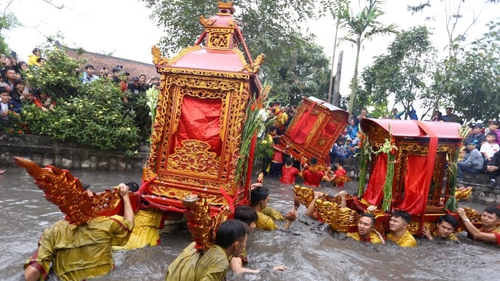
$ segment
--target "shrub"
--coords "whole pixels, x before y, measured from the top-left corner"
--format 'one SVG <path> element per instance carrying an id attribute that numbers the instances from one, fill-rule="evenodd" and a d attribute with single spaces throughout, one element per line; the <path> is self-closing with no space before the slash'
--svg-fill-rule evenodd
<path id="1" fill-rule="evenodd" d="M 134 125 L 133 120 L 134 116 L 132 111 L 124 109 L 121 100 L 121 94 L 118 88 L 114 84 L 110 84 L 103 81 L 97 81 L 83 86 L 83 90 L 86 94 L 86 97 L 80 96 L 71 97 L 67 100 L 57 99 L 57 105 L 53 111 L 44 112 L 34 105 L 23 108 L 23 115 L 25 120 L 28 124 L 29 129 L 36 134 L 47 135 L 57 140 L 64 141 L 70 141 L 90 147 L 97 148 L 103 150 L 132 150 L 138 145 L 138 138 L 137 129 Z"/>
<path id="2" fill-rule="evenodd" d="M 117 85 L 109 81 L 99 80 L 82 85 L 74 70 L 85 62 L 68 57 L 64 49 L 55 46 L 43 51 L 47 60 L 45 67 L 31 68 L 25 75 L 30 86 L 50 93 L 57 103 L 53 111 L 44 112 L 34 105 L 24 106 L 22 115 L 27 124 L 29 129 L 33 134 L 47 135 L 56 140 L 74 142 L 89 147 L 105 150 L 126 150 L 128 154 L 138 146 L 138 130 L 134 123 L 136 116 L 134 110 L 124 107 L 122 100 L 122 95 Z"/>
<path id="3" fill-rule="evenodd" d="M 9 134 L 21 135 L 29 132 L 26 122 L 23 120 L 19 114 L 13 112 L 9 112 L 7 116 L 9 121 L 8 122 L 8 123 L 0 127 L 1 128 L 1 132 Z"/>

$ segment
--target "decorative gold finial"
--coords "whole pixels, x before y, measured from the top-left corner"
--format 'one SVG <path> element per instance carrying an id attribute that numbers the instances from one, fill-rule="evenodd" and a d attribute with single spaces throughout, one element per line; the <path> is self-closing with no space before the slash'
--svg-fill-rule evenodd
<path id="1" fill-rule="evenodd" d="M 259 71 L 261 66 L 265 59 L 265 55 L 264 54 L 260 54 L 250 66 L 250 64 L 246 64 L 243 69 L 251 73 L 257 74 Z"/>
<path id="2" fill-rule="evenodd" d="M 199 19 L 200 24 L 201 24 L 205 27 L 212 26 L 213 24 L 216 20 L 215 18 L 210 18 L 206 19 L 202 14 L 201 16 L 200 14 Z"/>
<path id="3" fill-rule="evenodd" d="M 153 56 L 153 62 L 155 65 L 162 64 L 168 64 L 168 58 L 162 56 L 162 54 L 159 48 L 155 45 L 151 47 L 151 52 Z"/>

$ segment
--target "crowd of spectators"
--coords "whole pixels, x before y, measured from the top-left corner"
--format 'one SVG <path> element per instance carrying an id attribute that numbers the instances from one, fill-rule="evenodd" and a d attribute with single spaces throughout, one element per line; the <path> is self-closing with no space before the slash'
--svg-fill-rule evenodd
<path id="1" fill-rule="evenodd" d="M 0 94 L 1 98 L 0 105 L 0 126 L 8 126 L 9 122 L 9 116 L 20 114 L 23 107 L 30 104 L 34 104 L 42 110 L 47 111 L 53 110 L 56 106 L 56 102 L 49 92 L 42 91 L 31 86 L 24 80 L 25 76 L 30 69 L 35 73 L 37 68 L 43 68 L 45 65 L 45 61 L 39 48 L 34 48 L 32 52 L 28 57 L 27 62 L 18 59 L 16 52 L 12 52 L 9 56 L 2 54 L 0 56 Z M 75 69 L 75 73 L 78 79 L 84 84 L 91 83 L 95 81 L 102 80 L 111 81 L 117 84 L 122 92 L 124 102 L 132 102 L 136 100 L 137 95 L 144 94 L 148 89 L 153 87 L 158 88 L 160 84 L 160 77 L 152 77 L 148 80 L 145 74 L 130 79 L 130 73 L 124 70 L 120 64 L 112 68 L 112 72 L 108 72 L 105 66 L 96 76 L 94 65 L 86 64 L 83 72 L 79 69 Z"/>

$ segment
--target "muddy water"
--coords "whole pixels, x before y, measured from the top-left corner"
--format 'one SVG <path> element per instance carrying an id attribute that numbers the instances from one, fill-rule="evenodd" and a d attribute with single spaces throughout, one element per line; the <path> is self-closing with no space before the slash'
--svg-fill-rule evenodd
<path id="1" fill-rule="evenodd" d="M 291 231 L 285 232 L 281 231 L 271 232 L 257 230 L 250 236 L 247 249 L 250 261 L 249 267 L 264 270 L 259 274 L 239 276 L 228 275 L 228 280 L 476 280 L 500 280 L 500 249 L 469 240 L 462 234 L 458 235 L 463 243 L 431 243 L 424 239 L 418 240 L 419 246 L 413 249 L 402 249 L 394 245 L 369 245 L 348 239 L 341 235 L 329 235 L 326 226 L 304 216 L 305 208 L 301 205 L 299 218 L 292 224 Z M 42 197 L 42 193 L 32 182 L 32 178 L 21 169 L 10 168 L 5 175 L 0 176 L 0 280 L 22 280 L 22 267 L 24 262 L 35 250 L 38 238 L 44 229 L 63 217 L 55 206 L 49 203 Z M 176 256 L 192 240 L 183 223 L 173 223 L 162 233 L 162 245 L 152 248 L 147 248 L 130 251 L 119 251 L 115 253 L 116 269 L 109 274 L 96 280 L 164 280 L 166 269 Z M 82 181 L 91 185 L 95 191 L 131 180 L 140 181 L 140 173 L 97 172 L 75 171 L 74 175 L 78 176 Z M 272 180 L 267 180 L 266 184 L 271 190 L 271 205 L 280 211 L 286 211 L 292 207 L 293 192 L 290 186 L 284 186 Z M 289 269 L 285 272 L 273 272 L 268 269 L 275 265 L 285 265 Z M 333 193 L 339 191 L 325 186 L 322 191 Z M 354 187 L 347 185 L 347 191 L 354 191 Z M 58 280 L 52 274 L 50 280 Z M 477 205 L 472 207 L 483 208 Z"/>

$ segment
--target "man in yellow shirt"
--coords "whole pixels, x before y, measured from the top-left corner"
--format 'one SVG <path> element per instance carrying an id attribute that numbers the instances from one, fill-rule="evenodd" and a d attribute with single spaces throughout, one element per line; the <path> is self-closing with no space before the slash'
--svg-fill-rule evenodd
<path id="1" fill-rule="evenodd" d="M 109 272 L 114 266 L 111 246 L 126 244 L 134 225 L 134 215 L 129 196 L 129 187 L 122 183 L 119 186 L 124 208 L 124 214 L 123 218 L 119 216 L 108 217 L 100 216 L 80 225 L 75 225 L 63 219 L 45 230 L 39 241 L 39 247 L 35 253 L 25 264 L 25 272 L 24 276 L 26 281 L 45 280 L 52 264 L 55 273 L 63 281 L 79 280 L 101 276 Z M 87 193 L 91 198 L 94 194 L 87 189 Z"/>
<path id="2" fill-rule="evenodd" d="M 194 242 L 184 249 L 180 254 L 168 267 L 165 281 L 223 281 L 230 265 L 229 261 L 232 256 L 238 257 L 246 247 L 247 238 L 249 233 L 249 227 L 243 222 L 238 220 L 232 219 L 223 222 L 218 228 L 216 233 L 215 244 L 203 253 L 198 251 L 195 247 L 196 243 Z"/>
<path id="3" fill-rule="evenodd" d="M 272 218 L 268 215 L 264 214 L 262 211 L 266 209 L 269 201 L 269 189 L 263 186 L 258 186 L 251 191 L 251 199 L 250 206 L 257 212 L 258 218 L 256 224 L 256 228 L 267 230 L 274 230 L 278 229 Z M 293 209 L 286 214 L 286 222 L 282 229 L 288 229 L 293 221 L 297 218 L 297 212 Z"/>
<path id="4" fill-rule="evenodd" d="M 436 230 L 431 233 L 429 229 L 424 226 L 423 229 L 423 233 L 429 240 L 434 241 L 435 239 L 440 240 L 447 240 L 458 241 L 457 235 L 453 234 L 454 229 L 458 226 L 458 222 L 456 218 L 449 214 L 447 214 L 442 216 L 437 220 L 436 225 Z"/>
<path id="5" fill-rule="evenodd" d="M 488 242 L 494 243 L 495 245 L 500 246 L 500 226 L 499 228 L 500 220 L 500 209 L 496 207 L 486 207 L 481 217 L 482 227 L 479 229 L 476 228 L 468 218 L 463 208 L 458 208 L 457 212 L 462 220 L 470 235 L 475 239 L 483 241 Z"/>
<path id="6" fill-rule="evenodd" d="M 387 239 L 397 244 L 402 247 L 416 247 L 417 243 L 415 239 L 412 235 L 407 229 L 411 217 L 407 212 L 398 210 L 393 212 L 392 216 L 389 222 L 389 227 L 391 232 L 387 235 Z"/>
<path id="7" fill-rule="evenodd" d="M 351 232 L 346 235 L 356 241 L 367 242 L 374 244 L 381 244 L 379 243 L 385 244 L 384 240 L 380 233 L 377 232 L 374 228 L 375 222 L 375 218 L 373 214 L 368 213 L 364 213 L 360 215 L 358 223 L 358 232 Z"/>
<path id="8" fill-rule="evenodd" d="M 240 205 L 235 209 L 234 219 L 239 220 L 247 224 L 249 228 L 250 235 L 256 227 L 256 223 L 258 216 L 254 209 L 248 206 L 244 205 Z M 237 274 L 250 273 L 258 274 L 261 270 L 246 268 L 242 266 L 248 263 L 246 252 L 246 248 L 239 257 L 235 256 L 231 258 L 230 262 L 230 266 L 231 270 Z M 274 266 L 273 269 L 275 271 L 283 271 L 287 269 L 285 266 Z"/>

